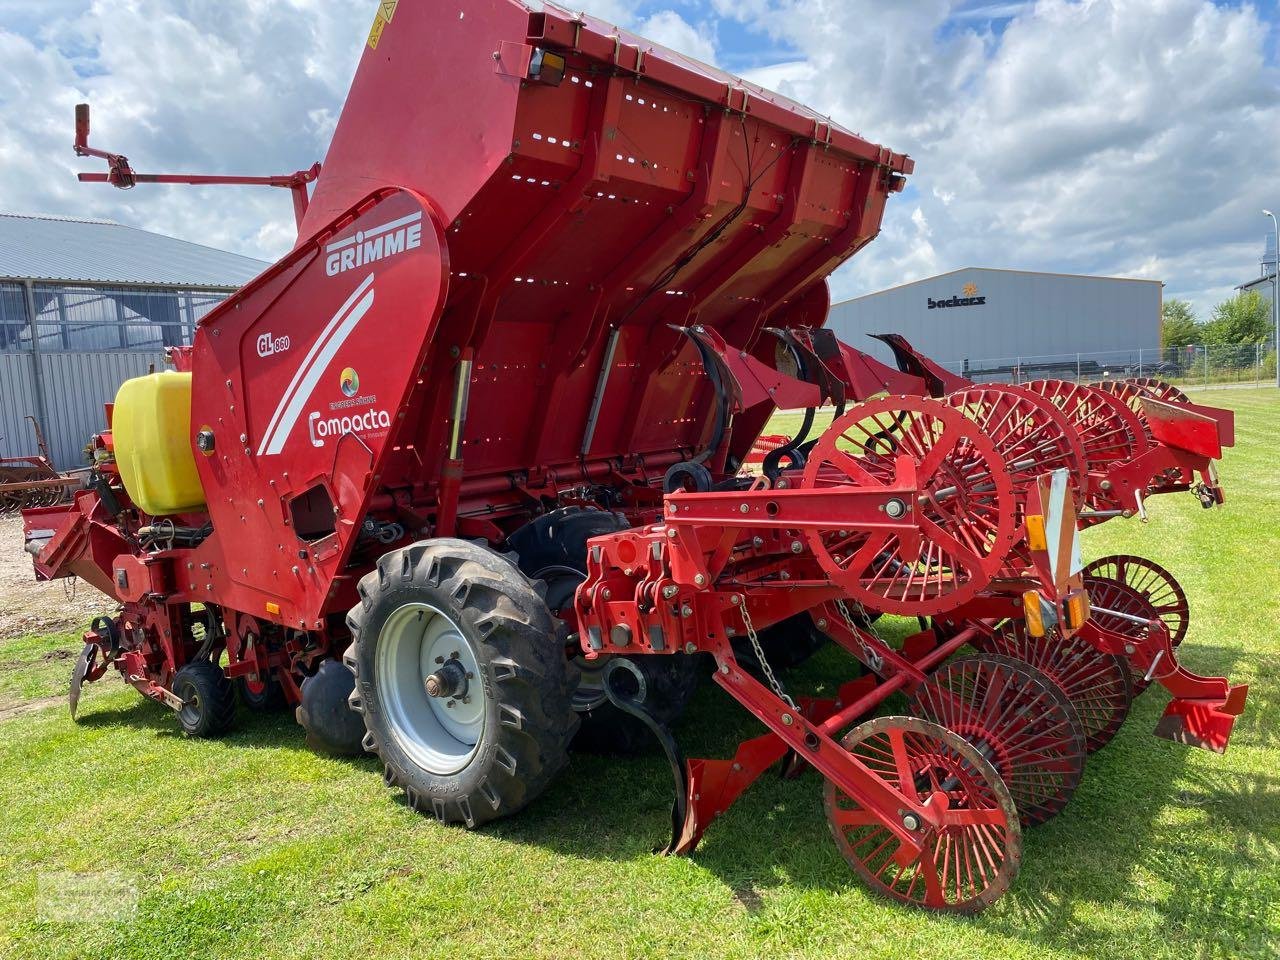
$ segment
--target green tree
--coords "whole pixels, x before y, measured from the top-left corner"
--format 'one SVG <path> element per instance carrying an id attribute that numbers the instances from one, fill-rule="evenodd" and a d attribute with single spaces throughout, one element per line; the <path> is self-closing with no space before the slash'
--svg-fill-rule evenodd
<path id="1" fill-rule="evenodd" d="M 1258 291 L 1242 291 L 1237 295 L 1214 306 L 1212 319 L 1203 327 L 1204 341 L 1210 345 L 1253 344 L 1266 342 L 1270 335 L 1272 321 L 1268 302 Z"/>
<path id="2" fill-rule="evenodd" d="M 1179 348 L 1201 342 L 1201 327 L 1188 300 L 1171 299 L 1162 304 L 1162 343 L 1165 348 Z"/>

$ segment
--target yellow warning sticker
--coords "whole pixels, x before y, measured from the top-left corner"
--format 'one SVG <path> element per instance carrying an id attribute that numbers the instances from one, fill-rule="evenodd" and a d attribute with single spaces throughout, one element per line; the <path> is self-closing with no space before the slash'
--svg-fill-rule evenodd
<path id="1" fill-rule="evenodd" d="M 376 50 L 386 28 L 393 19 L 399 0 L 380 0 L 379 8 L 369 34 L 368 45 L 371 49 Z"/>

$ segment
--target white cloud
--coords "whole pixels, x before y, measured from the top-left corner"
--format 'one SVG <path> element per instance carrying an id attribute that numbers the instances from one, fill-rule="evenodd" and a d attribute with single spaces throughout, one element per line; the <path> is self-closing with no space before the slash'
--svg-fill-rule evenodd
<path id="1" fill-rule="evenodd" d="M 719 60 L 724 37 L 741 36 L 743 23 L 761 43 L 786 52 L 786 60 L 749 75 L 894 149 L 911 153 L 919 164 L 907 196 L 891 198 L 882 235 L 835 278 L 837 295 L 853 295 L 966 264 L 1154 276 L 1168 281 L 1167 295 L 1189 296 L 1203 308 L 1254 274 L 1265 224 L 1257 211 L 1280 202 L 1280 81 L 1274 61 L 1276 27 L 1249 4 L 1217 5 L 1209 0 L 1042 0 L 1032 3 L 937 0 L 704 0 L 700 6 L 674 0 L 585 0 L 588 11 L 702 60 Z M 365 0 L 0 0 L 0 209 L 105 216 L 250 254 L 274 258 L 292 242 L 292 208 L 286 191 L 140 187 L 131 194 L 75 183 L 74 172 L 98 167 L 71 155 L 72 107 L 87 98 L 95 107 L 95 141 L 126 152 L 142 170 L 245 173 L 290 173 L 323 156 L 364 42 L 374 3 Z"/>

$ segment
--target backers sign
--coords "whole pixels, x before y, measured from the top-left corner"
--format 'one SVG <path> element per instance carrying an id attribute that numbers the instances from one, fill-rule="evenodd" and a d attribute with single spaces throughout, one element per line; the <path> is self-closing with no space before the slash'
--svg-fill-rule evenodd
<path id="1" fill-rule="evenodd" d="M 965 285 L 962 290 L 962 295 L 943 299 L 928 298 L 928 310 L 958 307 L 980 306 L 986 304 L 986 297 L 978 295 L 978 287 L 971 283 Z"/>

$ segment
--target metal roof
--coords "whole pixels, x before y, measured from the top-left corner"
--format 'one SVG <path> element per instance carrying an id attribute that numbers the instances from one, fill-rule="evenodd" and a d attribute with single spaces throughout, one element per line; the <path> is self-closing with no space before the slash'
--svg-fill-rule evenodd
<path id="1" fill-rule="evenodd" d="M 1133 283 L 1155 283 L 1163 286 L 1163 281 L 1144 278 L 1116 277 L 1106 276 L 988 267 L 964 267 L 928 277 L 906 282 L 878 291 L 858 296 L 841 302 L 848 303 L 880 296 L 884 294 L 928 283 L 958 274 L 975 272 L 1015 274 L 1019 275 Z"/>
<path id="2" fill-rule="evenodd" d="M 234 289 L 244 285 L 268 266 L 265 262 L 108 221 L 75 219 L 41 215 L 0 214 L 0 278 L 109 284 L 194 287 Z"/>

